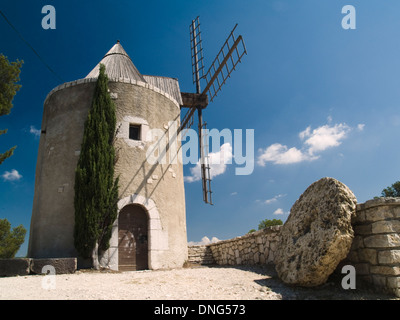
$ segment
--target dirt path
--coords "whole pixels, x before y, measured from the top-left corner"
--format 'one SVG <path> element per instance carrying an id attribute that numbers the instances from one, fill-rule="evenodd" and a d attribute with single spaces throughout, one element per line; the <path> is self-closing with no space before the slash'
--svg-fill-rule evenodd
<path id="1" fill-rule="evenodd" d="M 240 299 L 244 300 L 319 299 L 390 299 L 392 296 L 374 294 L 368 291 L 352 290 L 343 290 L 340 286 L 340 281 L 331 281 L 320 287 L 311 289 L 303 288 L 292 288 L 283 284 L 277 277 L 273 267 L 197 267 L 172 270 L 126 272 L 120 273 L 79 271 L 71 275 L 43 276 L 38 275 L 4 278 L 0 278 L 0 299 L 27 299 L 31 300 L 74 299 L 122 299 L 143 300 L 148 299 L 155 300 L 233 300 Z"/>

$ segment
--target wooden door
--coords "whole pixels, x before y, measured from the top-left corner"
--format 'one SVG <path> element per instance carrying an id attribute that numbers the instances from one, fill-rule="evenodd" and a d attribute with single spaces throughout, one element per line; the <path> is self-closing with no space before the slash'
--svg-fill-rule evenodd
<path id="1" fill-rule="evenodd" d="M 143 208 L 137 205 L 128 205 L 121 210 L 119 214 L 118 223 L 119 230 L 118 233 L 118 249 L 119 271 L 126 271 L 143 270 L 148 268 L 148 223 L 147 214 Z"/>

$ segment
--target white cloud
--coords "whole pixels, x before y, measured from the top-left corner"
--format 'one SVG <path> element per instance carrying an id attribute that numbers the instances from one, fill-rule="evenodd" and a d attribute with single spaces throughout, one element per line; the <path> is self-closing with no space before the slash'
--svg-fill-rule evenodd
<path id="1" fill-rule="evenodd" d="M 299 134 L 300 139 L 305 140 L 303 139 L 307 138 L 304 143 L 305 145 L 309 146 L 308 151 L 311 156 L 317 152 L 323 151 L 329 148 L 339 146 L 342 142 L 342 140 L 346 138 L 348 133 L 351 129 L 345 124 L 335 124 L 334 126 L 326 125 L 319 127 L 311 132 L 311 127 L 309 127 L 305 130 Z"/>
<path id="2" fill-rule="evenodd" d="M 11 172 L 7 171 L 6 170 L 2 176 L 5 182 L 6 181 L 17 181 L 21 179 L 22 177 L 17 170 L 13 169 L 12 168 Z"/>
<path id="3" fill-rule="evenodd" d="M 213 236 L 211 240 L 206 236 L 204 236 L 201 240 L 200 242 L 196 242 L 192 241 L 188 242 L 189 247 L 190 246 L 199 245 L 207 245 L 213 243 L 214 243 L 218 242 L 222 240 L 217 239 L 219 238 L 214 237 Z"/>
<path id="4" fill-rule="evenodd" d="M 226 143 L 221 146 L 220 151 L 214 153 L 210 153 L 209 156 L 210 169 L 210 173 L 211 179 L 226 172 L 227 164 L 232 163 L 232 147 L 230 143 Z M 196 181 L 201 180 L 201 164 L 199 159 L 195 167 L 191 168 L 190 169 L 191 176 L 184 177 L 186 182 L 192 182 Z"/>
<path id="5" fill-rule="evenodd" d="M 41 130 L 40 129 L 36 129 L 33 125 L 31 126 L 30 127 L 30 133 L 31 133 L 36 137 L 40 137 L 41 133 Z"/>
<path id="6" fill-rule="evenodd" d="M 275 210 L 273 214 L 276 215 L 281 215 L 286 213 L 282 210 L 284 209 L 278 208 L 279 209 Z"/>
<path id="7" fill-rule="evenodd" d="M 296 163 L 304 161 L 311 161 L 316 159 L 319 157 L 311 156 L 294 147 L 289 149 L 287 146 L 279 144 L 280 143 L 275 143 L 270 146 L 264 150 L 262 154 L 258 158 L 257 163 L 262 166 L 265 166 L 267 162 L 271 162 L 275 164 L 289 164 Z"/>
<path id="8" fill-rule="evenodd" d="M 345 124 L 337 124 L 333 125 L 327 124 L 312 130 L 311 126 L 308 127 L 303 131 L 299 133 L 299 138 L 303 141 L 303 145 L 301 149 L 295 147 L 289 148 L 286 146 L 279 143 L 272 144 L 264 150 L 261 149 L 261 153 L 258 158 L 257 163 L 261 166 L 265 166 L 267 162 L 271 162 L 275 164 L 291 164 L 306 161 L 313 161 L 319 159 L 320 157 L 319 153 L 329 148 L 336 147 L 340 145 L 344 139 L 346 139 L 351 128 Z M 359 124 L 358 130 L 362 130 L 364 126 Z"/>
<path id="9" fill-rule="evenodd" d="M 357 128 L 359 131 L 363 131 L 365 126 L 365 124 L 359 124 L 358 123 Z"/>
<path id="10" fill-rule="evenodd" d="M 238 194 L 237 192 L 233 192 L 232 191 L 231 196 L 234 196 Z"/>
<path id="11" fill-rule="evenodd" d="M 276 202 L 279 198 L 284 197 L 287 195 L 285 194 L 280 194 L 276 196 L 275 196 L 272 198 L 264 201 L 264 204 L 270 204 Z"/>

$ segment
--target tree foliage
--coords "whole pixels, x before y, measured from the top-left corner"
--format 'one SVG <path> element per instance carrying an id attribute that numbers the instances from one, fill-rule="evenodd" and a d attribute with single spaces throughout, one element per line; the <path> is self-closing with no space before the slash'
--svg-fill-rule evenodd
<path id="1" fill-rule="evenodd" d="M 258 230 L 261 230 L 267 227 L 269 227 L 277 225 L 281 225 L 283 224 L 282 220 L 278 219 L 274 219 L 270 220 L 271 219 L 267 219 L 260 221 L 260 222 L 258 226 Z"/>
<path id="2" fill-rule="evenodd" d="M 381 194 L 383 198 L 384 197 L 400 197 L 400 181 L 398 181 L 389 186 L 383 190 Z"/>
<path id="3" fill-rule="evenodd" d="M 24 242 L 25 237 L 26 233 L 26 229 L 21 225 L 16 227 L 11 230 L 11 226 L 10 222 L 6 219 L 0 219 L 0 258 L 5 259 L 14 258 L 20 247 Z"/>
<path id="4" fill-rule="evenodd" d="M 277 225 L 281 225 L 283 224 L 282 220 L 278 219 L 271 219 L 273 220 L 267 219 L 261 220 L 258 226 L 258 230 L 261 230 L 265 228 Z M 250 229 L 248 233 L 251 233 L 257 231 L 254 229 Z"/>
<path id="5" fill-rule="evenodd" d="M 118 186 L 118 178 L 114 180 L 115 151 L 113 145 L 116 123 L 115 106 L 108 91 L 108 78 L 105 72 L 105 65 L 100 65 L 100 73 L 96 85 L 94 95 L 85 125 L 83 139 L 75 177 L 75 196 L 74 200 L 75 214 L 74 245 L 83 258 L 92 258 L 94 268 L 98 268 L 98 251 L 108 250 L 112 226 L 117 216 Z"/>
<path id="6" fill-rule="evenodd" d="M 21 85 L 17 84 L 20 80 L 19 76 L 23 61 L 18 60 L 10 63 L 7 57 L 0 53 L 0 116 L 7 115 L 10 113 L 13 106 L 12 102 L 14 97 L 18 91 L 21 87 Z M 15 146 L 3 153 L 0 153 L 0 164 L 6 159 L 10 157 L 13 153 L 16 147 Z M 0 130 L 0 135 L 7 133 L 7 129 L 3 129 L 5 130 Z"/>

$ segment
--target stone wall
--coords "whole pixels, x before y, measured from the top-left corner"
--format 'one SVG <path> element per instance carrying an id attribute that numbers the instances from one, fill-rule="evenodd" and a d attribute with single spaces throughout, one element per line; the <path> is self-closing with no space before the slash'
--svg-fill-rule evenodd
<path id="1" fill-rule="evenodd" d="M 206 264 L 210 264 L 215 263 L 219 265 L 239 265 L 268 264 L 273 263 L 281 226 L 274 226 L 265 229 L 231 239 L 220 241 L 219 242 L 204 246 L 193 246 L 189 247 L 189 263 Z M 206 250 L 212 253 L 212 259 L 210 259 L 210 254 L 206 255 Z M 203 257 L 209 257 L 205 261 Z"/>
<path id="2" fill-rule="evenodd" d="M 191 264 L 210 265 L 215 263 L 211 249 L 209 245 L 199 245 L 197 246 L 189 246 L 188 249 L 188 262 Z"/>
<path id="3" fill-rule="evenodd" d="M 400 298 L 400 198 L 379 198 L 357 205 L 357 212 L 356 217 L 352 223 L 354 228 L 355 236 L 348 257 L 341 264 L 349 264 L 354 266 L 356 270 L 357 280 L 360 285 L 364 284 L 396 295 Z"/>

